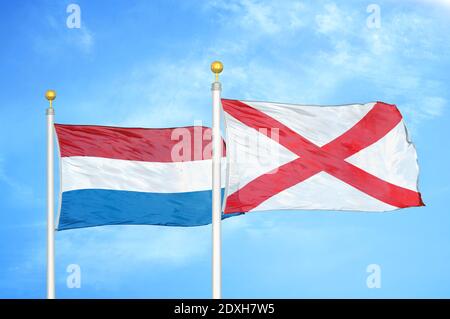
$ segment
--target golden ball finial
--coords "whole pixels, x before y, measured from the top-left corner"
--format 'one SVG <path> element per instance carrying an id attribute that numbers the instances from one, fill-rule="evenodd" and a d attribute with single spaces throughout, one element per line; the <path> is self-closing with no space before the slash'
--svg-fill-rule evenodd
<path id="1" fill-rule="evenodd" d="M 223 64 L 219 61 L 214 61 L 213 63 L 212 61 L 211 67 L 211 71 L 217 75 L 218 74 L 222 72 L 223 70 Z"/>
<path id="2" fill-rule="evenodd" d="M 45 94 L 46 99 L 49 101 L 51 101 L 55 100 L 56 96 L 56 91 L 52 90 L 47 90 Z"/>

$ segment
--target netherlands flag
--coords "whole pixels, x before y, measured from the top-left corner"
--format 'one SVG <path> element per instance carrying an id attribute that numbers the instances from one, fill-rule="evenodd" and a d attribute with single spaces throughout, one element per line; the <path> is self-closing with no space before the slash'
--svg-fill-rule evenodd
<path id="1" fill-rule="evenodd" d="M 60 210 L 57 225 L 58 230 L 105 225 L 134 224 L 145 224 L 175 226 L 197 226 L 211 223 L 211 178 L 212 170 L 211 147 L 211 129 L 199 126 L 157 129 L 55 124 L 60 153 L 60 169 L 61 183 Z M 225 155 L 225 144 L 223 143 L 223 159 Z"/>

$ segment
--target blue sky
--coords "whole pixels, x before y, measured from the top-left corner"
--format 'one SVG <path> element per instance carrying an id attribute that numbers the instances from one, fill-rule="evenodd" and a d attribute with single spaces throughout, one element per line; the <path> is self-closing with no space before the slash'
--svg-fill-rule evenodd
<path id="1" fill-rule="evenodd" d="M 61 123 L 159 127 L 185 126 L 201 119 L 206 126 L 211 123 L 210 84 L 213 78 L 208 65 L 217 58 L 224 62 L 223 97 L 305 104 L 341 104 L 379 100 L 397 104 L 403 114 L 417 148 L 421 169 L 420 188 L 427 206 L 392 213 L 286 212 L 255 213 L 226 220 L 223 224 L 223 296 L 229 298 L 249 297 L 274 298 L 354 297 L 371 298 L 388 297 L 450 297 L 450 215 L 446 201 L 450 194 L 448 164 L 450 153 L 448 145 L 450 58 L 450 1 L 262 1 L 250 0 L 212 1 L 76 1 L 81 9 L 81 29 L 69 29 L 66 25 L 68 1 L 1 1 L 0 6 L 0 85 L 2 94 L 0 138 L 0 298 L 45 298 L 46 219 L 45 192 L 45 89 L 54 88 L 59 93 L 55 103 L 57 121 Z M 151 226 L 109 226 L 56 233 L 56 276 L 58 297 L 118 298 L 210 298 L 210 227 L 178 228 Z M 70 289 L 66 287 L 67 267 L 70 263 L 81 266 L 81 289 Z M 366 266 L 377 263 L 381 268 L 381 289 L 368 289 Z M 369 28 L 366 21 L 370 14 L 366 9 L 372 3 L 381 9 L 381 28 Z"/>

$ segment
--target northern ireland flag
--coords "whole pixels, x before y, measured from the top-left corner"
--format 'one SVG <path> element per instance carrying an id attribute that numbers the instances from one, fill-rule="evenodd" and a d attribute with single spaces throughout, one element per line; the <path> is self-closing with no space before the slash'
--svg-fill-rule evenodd
<path id="1" fill-rule="evenodd" d="M 226 187 L 225 213 L 288 209 L 366 211 L 387 211 L 403 208 L 424 205 L 418 190 L 418 167 L 415 147 L 410 141 L 401 115 L 396 106 L 381 102 L 335 106 L 311 106 L 261 102 L 254 102 L 222 99 L 225 116 L 227 143 L 228 173 Z"/>
<path id="2" fill-rule="evenodd" d="M 60 166 L 61 185 L 60 210 L 57 226 L 57 230 L 104 225 L 133 224 L 145 224 L 179 226 L 197 226 L 211 223 L 212 182 L 211 141 L 211 129 L 199 126 L 164 129 L 129 128 L 81 125 L 67 125 L 55 124 L 61 157 Z M 225 156 L 225 146 L 222 154 Z"/>

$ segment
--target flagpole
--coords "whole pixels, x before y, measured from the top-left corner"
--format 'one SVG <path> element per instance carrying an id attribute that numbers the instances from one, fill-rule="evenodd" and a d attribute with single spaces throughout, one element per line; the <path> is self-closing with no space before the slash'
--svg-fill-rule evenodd
<path id="1" fill-rule="evenodd" d="M 221 84 L 219 81 L 219 75 L 223 69 L 223 63 L 216 61 L 211 64 L 211 70 L 215 75 L 215 82 L 212 83 L 213 115 L 212 127 L 212 299 L 221 299 L 221 219 L 222 215 L 221 194 L 221 169 L 222 143 L 220 131 L 220 119 L 221 97 Z"/>
<path id="2" fill-rule="evenodd" d="M 52 104 L 56 97 L 56 92 L 53 90 L 48 90 L 45 94 L 46 99 L 49 101 L 49 106 L 46 111 L 47 123 L 47 299 L 55 299 L 55 291 L 54 248 L 54 234 L 55 230 L 54 223 L 54 135 L 54 115 L 55 113 Z"/>

